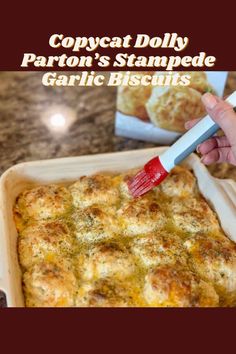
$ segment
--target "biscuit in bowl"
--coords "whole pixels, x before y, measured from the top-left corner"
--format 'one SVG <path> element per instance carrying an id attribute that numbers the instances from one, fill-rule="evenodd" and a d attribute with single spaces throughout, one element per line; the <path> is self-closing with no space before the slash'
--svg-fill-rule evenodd
<path id="1" fill-rule="evenodd" d="M 157 87 L 153 88 L 152 93 L 149 99 L 146 104 L 147 111 L 150 118 L 154 125 L 161 128 L 182 133 L 186 131 L 184 126 L 185 122 L 193 118 L 198 118 L 203 117 L 206 113 L 203 105 L 201 101 L 201 94 L 196 90 L 192 88 L 188 87 Z"/>

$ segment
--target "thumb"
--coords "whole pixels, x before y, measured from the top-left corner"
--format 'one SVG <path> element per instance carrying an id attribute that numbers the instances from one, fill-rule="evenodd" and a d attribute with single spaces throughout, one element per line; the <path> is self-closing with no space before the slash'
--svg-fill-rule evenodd
<path id="1" fill-rule="evenodd" d="M 223 100 L 209 93 L 207 93 L 202 96 L 202 101 L 208 113 L 211 117 L 220 127 L 224 132 L 231 146 L 236 146 L 236 114 L 233 108 L 230 104 Z"/>

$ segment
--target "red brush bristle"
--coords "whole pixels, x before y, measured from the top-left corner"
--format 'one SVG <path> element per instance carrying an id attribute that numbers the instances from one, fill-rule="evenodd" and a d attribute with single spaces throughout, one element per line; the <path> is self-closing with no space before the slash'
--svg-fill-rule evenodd
<path id="1" fill-rule="evenodd" d="M 154 187 L 154 186 L 151 180 L 144 170 L 143 170 L 131 180 L 128 182 L 128 186 L 131 193 L 134 197 L 137 197 L 142 195 L 147 192 Z M 142 176 L 141 178 L 139 177 Z"/>
<path id="2" fill-rule="evenodd" d="M 165 179 L 168 174 L 168 173 L 164 168 L 161 163 L 158 157 L 156 157 L 148 162 L 144 167 L 144 169 L 137 173 L 135 177 L 128 181 L 128 187 L 130 192 L 133 196 L 134 197 L 138 197 L 146 193 L 153 188 L 159 184 L 164 179 Z"/>

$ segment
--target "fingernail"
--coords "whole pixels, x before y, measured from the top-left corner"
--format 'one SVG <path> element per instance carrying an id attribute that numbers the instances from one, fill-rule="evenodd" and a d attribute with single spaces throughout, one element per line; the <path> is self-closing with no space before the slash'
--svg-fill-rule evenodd
<path id="1" fill-rule="evenodd" d="M 206 93 L 202 96 L 202 100 L 205 106 L 210 109 L 213 109 L 217 103 L 217 101 L 215 97 L 210 93 Z"/>
<path id="2" fill-rule="evenodd" d="M 197 152 L 200 153 L 200 144 L 199 144 L 196 149 Z"/>

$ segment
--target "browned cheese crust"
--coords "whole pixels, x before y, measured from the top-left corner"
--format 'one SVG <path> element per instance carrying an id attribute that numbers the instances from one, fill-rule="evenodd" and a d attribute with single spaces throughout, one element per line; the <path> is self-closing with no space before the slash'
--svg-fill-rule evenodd
<path id="1" fill-rule="evenodd" d="M 141 306 L 170 307 L 236 306 L 236 245 L 226 237 L 220 225 L 216 214 L 199 192 L 196 179 L 192 172 L 186 168 L 179 166 L 172 170 L 168 178 L 159 186 L 140 198 L 132 199 L 127 186 L 127 181 L 135 174 L 136 170 L 115 174 L 100 173 L 93 176 L 85 176 L 66 186 L 49 185 L 32 188 L 23 192 L 17 199 L 14 209 L 14 213 L 19 234 L 18 241 L 19 260 L 22 271 L 23 286 L 26 306 L 35 307 L 79 306 L 84 307 L 136 307 Z"/>

